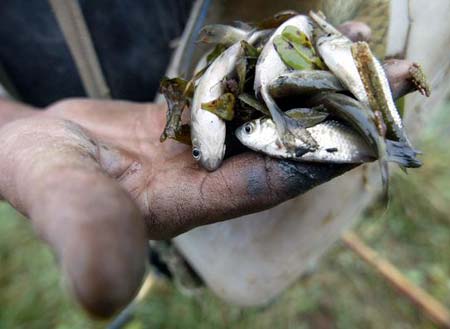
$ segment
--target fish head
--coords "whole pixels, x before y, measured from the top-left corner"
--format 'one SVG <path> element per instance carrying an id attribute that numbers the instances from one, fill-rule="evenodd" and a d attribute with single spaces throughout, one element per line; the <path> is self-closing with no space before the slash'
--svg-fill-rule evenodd
<path id="1" fill-rule="evenodd" d="M 244 39 L 250 34 L 250 32 L 242 29 L 231 26 L 219 24 L 214 24 L 210 25 L 206 25 L 200 30 L 197 42 L 205 43 L 210 44 L 220 44 L 231 45 Z"/>
<path id="2" fill-rule="evenodd" d="M 338 35 L 324 32 L 319 29 L 315 31 L 315 41 L 316 46 L 319 50 L 325 46 L 332 45 L 337 46 L 341 43 L 343 39 L 343 35 Z"/>
<path id="3" fill-rule="evenodd" d="M 212 116 L 212 118 L 205 123 L 193 123 L 191 127 L 192 153 L 193 158 L 204 168 L 209 171 L 214 171 L 219 168 L 225 155 L 226 146 L 225 145 L 225 135 L 226 133 L 225 124 L 213 114 L 205 111 L 207 116 Z"/>
<path id="4" fill-rule="evenodd" d="M 261 118 L 246 123 L 238 128 L 235 132 L 236 136 L 242 144 L 253 150 L 258 151 L 265 151 L 269 147 L 271 147 L 276 144 L 279 138 L 275 125 L 271 119 L 265 118 Z"/>
<path id="5" fill-rule="evenodd" d="M 311 18 L 314 22 L 316 26 L 314 30 L 314 38 L 316 41 L 317 48 L 326 43 L 337 43 L 344 39 L 346 41 L 347 38 L 338 30 L 326 21 L 324 17 L 312 11 L 309 14 Z"/>
<path id="6" fill-rule="evenodd" d="M 225 153 L 226 148 L 225 144 L 217 145 L 217 147 L 211 147 L 211 145 L 207 146 L 207 145 L 196 142 L 193 141 L 192 150 L 192 155 L 195 160 L 200 163 L 202 167 L 211 172 L 217 170 L 220 166 L 223 160 Z"/>

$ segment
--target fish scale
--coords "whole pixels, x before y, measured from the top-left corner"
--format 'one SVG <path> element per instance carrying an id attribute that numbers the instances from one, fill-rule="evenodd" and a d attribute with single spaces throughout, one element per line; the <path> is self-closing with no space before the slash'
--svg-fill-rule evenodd
<path id="1" fill-rule="evenodd" d="M 310 134 L 315 138 L 320 146 L 317 150 L 299 156 L 295 153 L 284 147 L 276 130 L 276 126 L 272 119 L 265 118 L 255 120 L 241 127 L 236 131 L 236 135 L 243 144 L 253 150 L 262 152 L 272 157 L 295 160 L 296 161 L 319 162 L 342 163 L 361 163 L 375 160 L 376 156 L 373 150 L 361 136 L 348 126 L 339 121 L 333 120 L 325 121 L 307 129 Z M 247 125 L 251 125 L 251 133 L 246 132 Z M 297 138 L 296 143 L 299 145 L 303 142 Z"/>
<path id="2" fill-rule="evenodd" d="M 224 93 L 225 87 L 223 82 L 225 77 L 229 75 L 235 68 L 237 59 L 244 54 L 240 43 L 236 43 L 220 55 L 209 67 L 199 81 L 194 94 L 191 110 L 191 136 L 193 148 L 193 154 L 204 168 L 210 171 L 216 170 L 220 165 L 223 159 L 225 152 L 225 141 L 226 131 L 225 122 L 216 115 L 201 108 L 202 104 L 213 101 L 218 98 Z"/>
<path id="3" fill-rule="evenodd" d="M 311 17 L 317 25 L 317 33 L 321 34 L 316 38 L 316 46 L 319 53 L 328 67 L 336 76 L 347 89 L 351 91 L 354 96 L 365 105 L 369 105 L 367 94 L 352 55 L 352 41 L 342 34 L 320 16 L 312 12 L 309 13 Z"/>
<path id="4" fill-rule="evenodd" d="M 382 113 L 382 118 L 388 126 L 388 132 L 393 135 L 394 140 L 405 143 L 405 147 L 413 148 L 407 136 L 400 116 L 394 102 L 386 75 L 380 63 L 373 55 L 367 43 L 363 42 L 359 42 L 352 45 L 352 50 L 353 56 L 368 96 L 370 105 L 373 111 L 378 111 Z"/>

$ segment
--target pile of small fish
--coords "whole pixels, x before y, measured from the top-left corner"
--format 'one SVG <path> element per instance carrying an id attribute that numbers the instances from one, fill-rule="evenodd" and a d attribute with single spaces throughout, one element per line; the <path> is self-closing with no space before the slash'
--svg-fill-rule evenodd
<path id="1" fill-rule="evenodd" d="M 388 172 L 388 162 L 395 162 L 404 169 L 420 167 L 421 163 L 417 156 L 420 152 L 413 148 L 405 132 L 402 121 L 393 99 L 385 72 L 366 42 L 353 42 L 328 23 L 322 13 L 310 12 L 308 16 L 291 11 L 286 11 L 255 25 L 239 23 L 236 27 L 218 24 L 205 26 L 200 33 L 199 41 L 216 46 L 200 60 L 191 80 L 165 78 L 160 85 L 168 104 L 167 123 L 160 141 L 170 138 L 192 145 L 192 155 L 206 170 L 213 171 L 219 168 L 225 156 L 226 145 L 233 145 L 237 140 L 246 147 L 273 157 L 298 161 L 341 163 L 362 163 L 379 159 L 384 188 L 387 192 Z M 190 125 L 182 123 L 182 111 L 190 108 Z M 424 77 L 416 81 L 425 93 L 429 95 L 429 88 Z"/>

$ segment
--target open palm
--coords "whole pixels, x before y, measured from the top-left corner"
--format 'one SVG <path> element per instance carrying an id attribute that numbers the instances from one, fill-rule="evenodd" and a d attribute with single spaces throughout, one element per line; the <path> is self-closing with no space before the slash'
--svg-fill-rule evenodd
<path id="1" fill-rule="evenodd" d="M 348 165 L 294 163 L 276 160 L 251 152 L 246 152 L 226 159 L 219 170 L 211 173 L 204 170 L 192 159 L 190 147 L 171 141 L 160 143 L 159 138 L 165 122 L 165 109 L 161 106 L 118 101 L 101 101 L 77 99 L 58 102 L 42 112 L 23 105 L 0 99 L 0 195 L 31 220 L 36 232 L 54 249 L 72 291 L 84 307 L 94 315 L 108 316 L 125 305 L 132 299 L 140 285 L 144 272 L 148 239 L 166 239 L 198 226 L 266 209 L 296 196 L 341 174 L 352 167 Z M 394 94 L 398 96 L 412 90 L 413 86 L 408 80 L 409 62 L 395 61 L 386 67 Z"/>

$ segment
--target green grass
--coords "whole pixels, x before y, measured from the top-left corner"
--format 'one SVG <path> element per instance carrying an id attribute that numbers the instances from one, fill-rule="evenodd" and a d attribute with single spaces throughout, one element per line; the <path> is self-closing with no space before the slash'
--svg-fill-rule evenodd
<path id="1" fill-rule="evenodd" d="M 135 318 L 126 328 L 131 329 L 154 328 L 317 328 L 434 328 L 433 324 L 406 299 L 397 293 L 369 267 L 354 254 L 338 243 L 321 261 L 313 274 L 300 280 L 268 307 L 242 310 L 224 303 L 206 291 L 200 296 L 192 298 L 184 296 L 171 285 L 163 282 L 157 283 L 151 294 L 138 306 Z M 446 142 L 450 136 L 450 116 L 446 114 L 450 109 L 449 103 L 436 121 L 436 125 L 426 133 L 420 146 L 424 153 L 424 167 L 418 170 L 411 170 L 408 176 L 397 172 L 392 179 L 392 200 L 387 211 L 375 205 L 366 214 L 355 230 L 372 247 L 392 262 L 415 283 L 424 288 L 450 309 L 450 172 L 447 167 L 450 162 L 450 151 Z M 91 321 L 67 295 L 59 275 L 53 256 L 47 247 L 35 238 L 28 222 L 3 203 L 0 207 L 0 328 L 103 328 L 106 324 Z"/>

